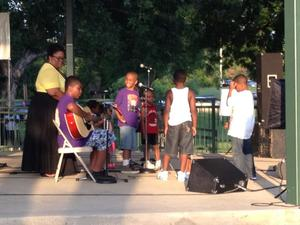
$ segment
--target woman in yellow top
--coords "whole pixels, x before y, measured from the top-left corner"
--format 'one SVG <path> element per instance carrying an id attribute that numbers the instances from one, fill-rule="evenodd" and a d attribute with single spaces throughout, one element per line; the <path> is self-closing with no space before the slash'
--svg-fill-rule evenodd
<path id="1" fill-rule="evenodd" d="M 23 171 L 38 172 L 42 175 L 48 176 L 52 176 L 55 172 L 58 160 L 57 146 L 57 131 L 52 121 L 54 119 L 57 102 L 64 93 L 64 87 L 65 79 L 59 70 L 64 64 L 65 51 L 63 46 L 56 44 L 51 44 L 47 51 L 47 62 L 44 63 L 39 71 L 35 84 L 36 88 L 36 92 L 31 101 L 31 104 L 29 108 L 23 151 L 22 168 Z"/>

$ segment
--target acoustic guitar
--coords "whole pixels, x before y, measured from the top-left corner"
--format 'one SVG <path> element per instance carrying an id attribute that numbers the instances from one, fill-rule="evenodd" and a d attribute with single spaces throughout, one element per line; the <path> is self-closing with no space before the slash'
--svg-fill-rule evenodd
<path id="1" fill-rule="evenodd" d="M 94 128 L 90 121 L 88 122 L 83 118 L 71 112 L 67 112 L 65 115 L 65 119 L 67 126 L 69 132 L 73 139 L 74 138 L 75 139 L 86 138 Z M 82 107 L 78 105 L 83 111 L 91 113 L 91 111 L 89 107 Z"/>

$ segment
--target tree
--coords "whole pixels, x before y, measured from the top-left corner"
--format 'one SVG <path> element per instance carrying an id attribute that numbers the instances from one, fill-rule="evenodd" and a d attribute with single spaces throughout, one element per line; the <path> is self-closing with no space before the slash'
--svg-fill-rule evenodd
<path id="1" fill-rule="evenodd" d="M 224 48 L 225 67 L 228 67 L 234 64 L 239 64 L 244 66 L 250 70 L 252 77 L 255 77 L 255 62 L 256 56 L 262 52 L 283 52 L 283 38 L 284 32 L 283 21 L 283 0 L 266 1 L 260 0 L 256 1 L 248 0 L 229 0 L 225 1 L 217 0 L 199 0 L 199 14 L 199 20 L 205 36 L 204 46 L 210 46 L 215 49 L 222 47 Z"/>
<path id="2" fill-rule="evenodd" d="M 82 79 L 87 90 L 93 90 L 100 91 L 108 88 L 128 70 L 137 70 L 144 79 L 147 73 L 139 68 L 140 62 L 154 67 L 151 76 L 151 82 L 173 72 L 178 67 L 184 68 L 191 74 L 201 70 L 213 80 L 217 77 L 217 65 L 219 61 L 219 48 L 223 48 L 225 69 L 233 65 L 242 65 L 250 71 L 250 75 L 254 78 L 255 66 L 255 56 L 261 52 L 283 51 L 283 0 L 264 1 L 240 0 L 170 0 L 166 1 L 156 0 L 138 0 L 134 1 L 102 0 L 73 0 L 74 10 L 74 41 L 75 73 Z M 33 69 L 28 67 L 43 55 L 49 41 L 57 41 L 64 43 L 64 33 L 65 25 L 64 16 L 65 10 L 64 1 L 40 0 L 36 1 L 9 0 L 8 3 L 2 4 L 1 10 L 11 11 L 12 49 L 13 97 L 18 83 L 23 80 L 22 76 Z M 4 72 L 0 78 L 1 83 L 5 81 Z"/>
<path id="3" fill-rule="evenodd" d="M 31 1 L 9 0 L 6 5 L 2 5 L 1 11 L 10 11 L 11 37 L 11 47 L 12 57 L 11 63 L 12 67 L 11 72 L 12 76 L 11 91 L 11 97 L 15 97 L 17 88 L 20 80 L 25 70 L 33 61 L 42 56 L 45 55 L 45 50 L 49 41 L 61 40 L 64 35 L 63 31 L 64 23 L 63 2 L 59 1 L 49 1 L 45 0 L 35 1 Z M 5 71 L 5 62 L 1 62 L 0 67 L 4 70 L 1 76 L 7 77 L 7 71 Z M 7 96 L 5 88 L 2 92 L 2 97 Z"/>

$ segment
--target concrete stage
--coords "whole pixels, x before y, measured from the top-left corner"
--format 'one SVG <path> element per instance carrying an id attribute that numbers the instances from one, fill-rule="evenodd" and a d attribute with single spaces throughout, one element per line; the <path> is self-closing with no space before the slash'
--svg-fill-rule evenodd
<path id="1" fill-rule="evenodd" d="M 281 160 L 265 158 L 255 158 L 258 175 L 258 180 L 248 182 L 249 191 L 218 194 L 192 193 L 185 190 L 184 184 L 177 182 L 174 171 L 171 173 L 169 182 L 163 182 L 156 179 L 154 174 L 125 175 L 118 173 L 110 173 L 119 178 L 118 184 L 96 184 L 88 180 L 76 181 L 77 177 L 85 177 L 84 173 L 65 177 L 56 184 L 52 178 L 44 178 L 36 174 L 26 173 L 20 173 L 21 152 L 11 153 L 0 152 L 0 162 L 6 162 L 8 167 L 0 169 L 0 225 L 20 224 L 24 225 L 33 224 L 55 224 L 59 225 L 74 224 L 173 224 L 183 225 L 196 224 L 215 225 L 219 224 L 242 225 L 257 225 L 280 225 L 299 224 L 300 212 L 298 207 L 284 203 L 285 193 L 278 198 L 274 198 L 283 188 L 278 185 L 286 183 L 278 178 L 272 168 Z M 172 164 L 175 168 L 179 165 L 175 160 Z M 224 155 L 213 155 L 213 157 L 224 157 Z M 128 178 L 128 183 L 121 179 Z M 273 186 L 277 188 L 265 189 Z M 89 159 L 87 154 L 85 160 Z M 140 154 L 135 156 L 139 158 Z"/>

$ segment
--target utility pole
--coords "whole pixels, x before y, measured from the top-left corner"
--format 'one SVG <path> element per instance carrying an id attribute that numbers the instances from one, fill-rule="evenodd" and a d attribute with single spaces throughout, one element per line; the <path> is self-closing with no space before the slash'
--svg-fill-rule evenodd
<path id="1" fill-rule="evenodd" d="M 72 18 L 73 10 L 73 1 L 71 0 L 66 0 L 66 56 L 67 72 L 67 76 L 74 75 L 74 65 L 73 46 L 73 22 Z"/>

